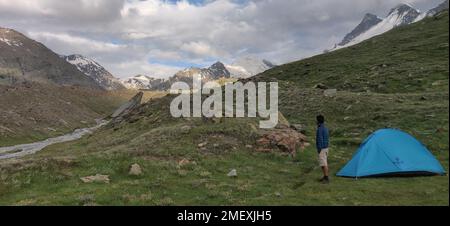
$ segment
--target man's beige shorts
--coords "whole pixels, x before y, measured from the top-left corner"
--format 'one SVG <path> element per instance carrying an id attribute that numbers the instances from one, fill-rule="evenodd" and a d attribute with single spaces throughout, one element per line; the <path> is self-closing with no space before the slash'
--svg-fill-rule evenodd
<path id="1" fill-rule="evenodd" d="M 328 166 L 328 156 L 329 150 L 328 148 L 326 149 L 322 149 L 322 150 L 319 155 L 319 163 L 320 167 L 324 167 Z"/>

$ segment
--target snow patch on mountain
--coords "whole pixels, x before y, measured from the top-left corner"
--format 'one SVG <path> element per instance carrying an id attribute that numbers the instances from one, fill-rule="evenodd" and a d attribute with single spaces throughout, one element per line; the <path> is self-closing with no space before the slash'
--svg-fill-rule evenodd
<path id="1" fill-rule="evenodd" d="M 77 54 L 67 56 L 60 56 L 64 59 L 69 63 L 75 66 L 76 68 L 87 76 L 93 78 L 96 83 L 102 87 L 107 90 L 116 90 L 125 88 L 120 81 L 116 78 L 109 72 L 105 68 L 95 61 L 91 59 Z"/>
<path id="2" fill-rule="evenodd" d="M 256 75 L 275 67 L 275 65 L 269 61 L 262 59 L 261 59 L 254 57 L 247 56 L 247 57 L 240 58 L 230 65 L 226 65 L 227 70 L 228 70 L 233 78 L 248 78 Z"/>

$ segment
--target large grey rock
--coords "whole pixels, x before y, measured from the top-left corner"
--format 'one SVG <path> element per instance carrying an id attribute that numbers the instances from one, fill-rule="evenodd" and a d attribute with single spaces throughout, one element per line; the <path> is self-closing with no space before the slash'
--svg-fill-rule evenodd
<path id="1" fill-rule="evenodd" d="M 130 112 L 141 104 L 142 99 L 143 95 L 143 92 L 140 92 L 137 94 L 130 100 L 117 109 L 111 116 L 113 118 L 117 118 L 121 116 L 125 115 Z"/>

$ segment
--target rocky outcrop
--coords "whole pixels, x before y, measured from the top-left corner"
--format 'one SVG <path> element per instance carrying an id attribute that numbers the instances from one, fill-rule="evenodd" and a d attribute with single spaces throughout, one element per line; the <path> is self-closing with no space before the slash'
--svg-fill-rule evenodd
<path id="1" fill-rule="evenodd" d="M 258 151 L 267 152 L 277 149 L 281 151 L 289 154 L 295 156 L 298 149 L 303 149 L 307 146 L 309 146 L 306 136 L 295 129 L 290 124 L 284 116 L 279 112 L 279 122 L 278 126 L 274 129 L 269 130 L 265 130 L 260 133 L 262 133 L 261 137 L 257 141 L 258 148 L 257 149 Z"/>
<path id="2" fill-rule="evenodd" d="M 130 100 L 117 109 L 111 116 L 114 120 L 115 121 L 126 115 L 138 107 L 141 103 L 143 95 L 143 92 L 140 92 L 137 94 Z"/>

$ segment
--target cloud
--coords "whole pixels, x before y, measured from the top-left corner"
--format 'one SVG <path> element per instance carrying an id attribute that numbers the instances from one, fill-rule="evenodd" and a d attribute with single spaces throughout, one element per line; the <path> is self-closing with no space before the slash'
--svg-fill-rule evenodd
<path id="1" fill-rule="evenodd" d="M 125 45 L 116 44 L 99 41 L 94 40 L 67 34 L 65 33 L 36 32 L 28 32 L 28 35 L 32 38 L 42 41 L 46 43 L 52 43 L 51 45 L 55 47 L 56 49 L 60 49 L 62 53 L 68 54 L 71 52 L 75 51 L 78 53 L 88 54 L 91 55 L 97 53 L 109 53 L 118 52 L 127 49 Z"/>
<path id="2" fill-rule="evenodd" d="M 220 60 L 229 63 L 239 57 L 247 55 L 256 55 L 278 63 L 284 63 L 316 54 L 338 42 L 347 33 L 359 23 L 365 13 L 371 12 L 384 17 L 390 9 L 400 2 L 410 3 L 424 11 L 433 7 L 444 0 L 317 0 L 313 1 L 309 0 L 182 0 L 73 0 L 69 1 L 51 0 L 0 0 L 0 25 L 18 30 L 45 44 L 58 53 L 79 53 L 95 59 L 116 75 L 122 77 L 132 76 L 138 73 L 152 75 L 162 75 L 169 76 L 182 66 L 193 65 L 205 66 L 215 60 Z"/>

